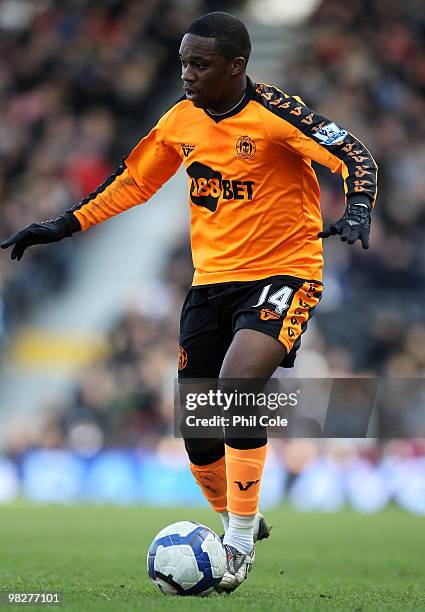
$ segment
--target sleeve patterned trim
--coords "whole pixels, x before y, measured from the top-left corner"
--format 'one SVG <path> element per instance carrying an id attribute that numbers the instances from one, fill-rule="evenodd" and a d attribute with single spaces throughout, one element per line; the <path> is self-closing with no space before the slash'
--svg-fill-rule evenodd
<path id="1" fill-rule="evenodd" d="M 300 99 L 290 96 L 274 87 L 259 83 L 256 88 L 254 99 L 267 109 L 289 123 L 344 163 L 347 170 L 345 181 L 347 198 L 353 195 L 365 194 L 373 204 L 375 200 L 377 191 L 377 166 L 371 154 L 365 146 L 351 134 L 328 119 L 304 105 Z"/>

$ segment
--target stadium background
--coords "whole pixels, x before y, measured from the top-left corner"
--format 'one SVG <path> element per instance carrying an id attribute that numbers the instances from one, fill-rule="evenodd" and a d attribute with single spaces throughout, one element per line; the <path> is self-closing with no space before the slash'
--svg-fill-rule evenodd
<path id="1" fill-rule="evenodd" d="M 421 1 L 401 0 L 342 3 L 337 0 L 305 1 L 285 12 L 283 3 L 240 2 L 95 0 L 70 2 L 1 0 L 0 5 L 0 212 L 3 237 L 32 221 L 54 217 L 97 186 L 180 93 L 177 46 L 187 24 L 199 14 L 217 8 L 236 12 L 246 20 L 253 38 L 253 53 L 248 72 L 254 79 L 275 83 L 353 132 L 372 150 L 380 169 L 380 193 L 373 219 L 372 247 L 367 253 L 330 240 L 325 244 L 325 296 L 304 340 L 294 375 L 306 377 L 378 376 L 396 378 L 422 378 L 425 370 L 424 265 L 423 233 L 425 222 L 425 20 Z M 0 396 L 0 501 L 6 503 L 20 496 L 36 501 L 129 503 L 191 505 L 203 503 L 189 472 L 181 441 L 173 439 L 172 382 L 175 374 L 179 310 L 193 273 L 188 243 L 184 178 L 181 174 L 155 196 L 155 201 L 97 228 L 56 245 L 30 249 L 22 263 L 10 262 L 7 252 L 0 257 L 0 331 L 1 363 Z M 410 511 L 425 514 L 425 442 L 421 438 L 389 440 L 273 440 L 263 488 L 263 504 L 273 506 L 286 499 L 298 509 L 334 510 L 348 504 L 363 512 L 373 512 L 393 501 Z M 319 167 L 324 220 L 338 219 L 343 209 L 342 181 Z"/>

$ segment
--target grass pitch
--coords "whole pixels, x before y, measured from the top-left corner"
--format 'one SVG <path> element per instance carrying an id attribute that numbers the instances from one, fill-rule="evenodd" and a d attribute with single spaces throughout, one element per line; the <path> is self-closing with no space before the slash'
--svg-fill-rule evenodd
<path id="1" fill-rule="evenodd" d="M 179 598 L 163 596 L 150 582 L 146 572 L 146 551 L 156 532 L 167 524 L 180 520 L 198 520 L 219 531 L 220 524 L 211 511 L 196 509 L 166 509 L 134 507 L 79 506 L 74 507 L 17 505 L 0 508 L 0 592 L 61 592 L 65 603 L 56 609 L 83 611 L 179 610 L 208 611 L 282 610 L 313 611 L 425 610 L 425 520 L 391 508 L 377 515 L 363 516 L 347 511 L 335 514 L 297 513 L 285 507 L 267 513 L 267 519 L 274 526 L 271 538 L 257 545 L 257 560 L 250 578 L 232 595 L 213 595 L 207 598 Z M 40 610 L 40 606 L 20 605 L 25 610 Z"/>

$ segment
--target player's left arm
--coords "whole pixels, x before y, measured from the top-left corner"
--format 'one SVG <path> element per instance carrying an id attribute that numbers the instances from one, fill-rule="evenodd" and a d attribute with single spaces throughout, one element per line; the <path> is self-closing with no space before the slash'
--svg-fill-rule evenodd
<path id="1" fill-rule="evenodd" d="M 346 209 L 341 219 L 327 226 L 318 236 L 324 238 L 334 235 L 340 235 L 341 239 L 351 245 L 359 238 L 364 248 L 368 249 L 371 215 L 371 211 L 375 203 L 377 192 L 377 165 L 366 146 L 345 129 L 307 107 L 296 97 L 285 97 L 273 110 L 273 115 L 284 120 L 279 122 L 274 121 L 273 135 L 283 146 L 296 153 L 328 167 L 334 172 L 341 172 L 344 182 Z"/>
<path id="2" fill-rule="evenodd" d="M 93 192 L 55 219 L 31 224 L 13 234 L 1 243 L 2 250 L 12 247 L 11 259 L 20 260 L 29 246 L 57 242 L 80 231 L 85 231 L 92 226 L 103 222 L 137 205 L 148 201 L 153 195 L 177 170 L 181 163 L 181 158 L 174 148 L 168 143 L 164 133 L 167 122 L 173 109 L 169 110 L 159 121 L 155 127 L 138 143 L 129 156 L 125 158 L 116 171 L 112 174 Z"/>

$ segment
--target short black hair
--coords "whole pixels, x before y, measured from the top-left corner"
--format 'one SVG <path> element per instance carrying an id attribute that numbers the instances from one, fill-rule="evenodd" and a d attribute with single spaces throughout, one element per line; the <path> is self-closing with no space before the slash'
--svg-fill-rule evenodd
<path id="1" fill-rule="evenodd" d="M 251 50 L 251 44 L 249 34 L 244 23 L 235 16 L 225 12 L 216 11 L 203 15 L 191 23 L 186 33 L 204 37 L 215 38 L 218 52 L 222 55 L 229 59 L 239 56 L 244 57 L 247 63 L 249 58 Z"/>

